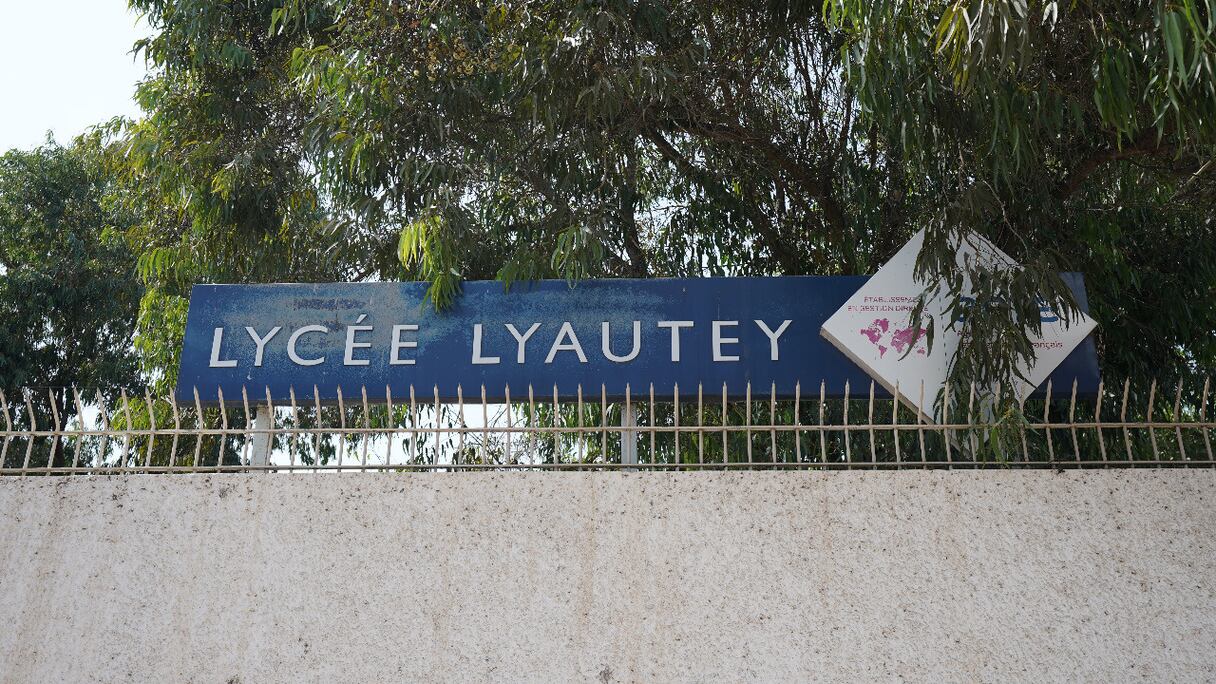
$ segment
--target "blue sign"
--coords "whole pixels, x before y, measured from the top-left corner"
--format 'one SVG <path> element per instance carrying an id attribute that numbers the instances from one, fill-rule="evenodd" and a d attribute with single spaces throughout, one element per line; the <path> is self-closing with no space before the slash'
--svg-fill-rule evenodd
<path id="1" fill-rule="evenodd" d="M 526 396 L 530 385 L 539 397 L 571 399 L 581 390 L 586 400 L 599 400 L 602 385 L 609 397 L 648 396 L 652 383 L 657 397 L 671 397 L 677 383 L 682 398 L 694 397 L 700 384 L 707 396 L 721 397 L 723 384 L 731 397 L 742 397 L 750 383 L 754 397 L 767 398 L 774 384 L 780 398 L 794 397 L 796 383 L 801 382 L 803 396 L 818 396 L 821 380 L 831 396 L 842 396 L 847 381 L 854 396 L 868 394 L 871 378 L 819 335 L 821 325 L 867 280 L 867 276 L 679 279 L 556 281 L 514 284 L 508 293 L 501 282 L 466 282 L 454 306 L 438 313 L 424 300 L 426 283 L 199 285 L 192 290 L 177 391 L 179 402 L 207 402 L 240 400 L 244 389 L 251 401 L 287 402 L 293 392 L 299 401 L 344 399 L 383 401 L 390 390 L 394 403 L 410 396 L 411 387 L 420 400 L 454 400 L 460 387 L 466 399 L 503 400 L 508 389 L 513 400 Z M 1095 345 L 1090 337 L 1051 375 L 1056 387 L 1070 387 L 1076 379 L 1081 392 L 1095 393 L 1098 375 Z M 1065 274 L 1083 309 L 1088 309 L 1081 276 Z"/>

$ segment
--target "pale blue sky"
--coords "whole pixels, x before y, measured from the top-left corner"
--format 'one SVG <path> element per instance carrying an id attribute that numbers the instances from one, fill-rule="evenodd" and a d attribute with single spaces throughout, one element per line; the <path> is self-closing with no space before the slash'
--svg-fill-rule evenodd
<path id="1" fill-rule="evenodd" d="M 132 43 L 148 33 L 147 25 L 137 24 L 137 16 L 129 11 L 125 0 L 0 0 L 6 18 L 4 35 L 0 43 L 0 153 L 13 147 L 28 148 L 42 143 L 49 129 L 64 144 L 91 125 L 118 115 L 134 115 L 139 111 L 132 98 L 135 83 L 146 73 L 142 58 L 135 60 L 130 52 Z"/>

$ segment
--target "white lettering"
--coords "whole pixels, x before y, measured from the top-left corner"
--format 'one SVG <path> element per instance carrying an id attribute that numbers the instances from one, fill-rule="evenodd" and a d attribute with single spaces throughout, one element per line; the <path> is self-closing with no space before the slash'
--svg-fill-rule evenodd
<path id="1" fill-rule="evenodd" d="M 633 328 L 633 344 L 631 352 L 625 356 L 618 356 L 612 353 L 611 348 L 611 335 L 609 322 L 602 322 L 601 326 L 602 338 L 602 351 L 604 355 L 608 360 L 619 363 L 623 363 L 631 361 L 637 357 L 641 349 L 641 322 L 636 320 L 632 322 Z"/>
<path id="2" fill-rule="evenodd" d="M 223 327 L 218 327 L 214 329 L 213 342 L 209 367 L 216 368 L 228 368 L 237 366 L 236 359 L 224 360 L 219 359 L 223 335 Z"/>
<path id="3" fill-rule="evenodd" d="M 776 331 L 771 330 L 764 321 L 758 319 L 754 321 L 769 338 L 770 342 L 770 355 L 772 361 L 779 361 L 779 353 L 778 340 L 793 321 L 786 319 Z"/>
<path id="4" fill-rule="evenodd" d="M 415 365 L 415 360 L 411 359 L 401 359 L 399 356 L 399 351 L 404 348 L 417 348 L 417 341 L 404 341 L 400 339 L 401 333 L 406 332 L 413 332 L 418 330 L 419 326 L 415 324 L 405 324 L 403 325 L 395 325 L 392 329 L 392 343 L 390 359 L 390 365 Z"/>
<path id="5" fill-rule="evenodd" d="M 579 342 L 570 322 L 563 322 L 558 334 L 546 358 L 545 363 L 551 365 L 558 351 L 575 351 L 581 363 L 587 363 L 587 359 Z M 569 342 L 562 342 L 568 337 Z"/>
<path id="6" fill-rule="evenodd" d="M 694 321 L 659 321 L 657 325 L 661 328 L 669 328 L 671 337 L 671 362 L 680 362 L 681 358 L 680 328 L 694 328 Z"/>
<path id="7" fill-rule="evenodd" d="M 472 361 L 473 365 L 491 365 L 500 363 L 500 357 L 495 356 L 491 357 L 486 357 L 482 355 L 482 345 L 483 327 L 481 323 L 474 324 L 473 354 Z"/>
<path id="8" fill-rule="evenodd" d="M 353 359 L 353 353 L 356 348 L 369 348 L 373 345 L 369 342 L 357 342 L 355 338 L 358 333 L 364 331 L 371 332 L 374 326 L 363 326 L 357 325 L 366 319 L 367 314 L 365 313 L 360 315 L 356 321 L 356 325 L 347 327 L 345 351 L 343 365 L 348 366 L 363 366 L 370 365 L 370 361 L 366 359 Z"/>
<path id="9" fill-rule="evenodd" d="M 738 326 L 738 321 L 720 321 L 714 320 L 712 324 L 713 362 L 738 361 L 740 356 L 734 355 L 724 355 L 721 347 L 725 344 L 736 344 L 739 342 L 738 338 L 728 337 L 722 337 L 722 328 L 729 326 Z"/>
<path id="10" fill-rule="evenodd" d="M 281 330 L 280 326 L 274 327 L 264 338 L 260 338 L 253 327 L 246 326 L 245 329 L 251 339 L 255 342 L 256 348 L 254 364 L 255 367 L 261 367 L 263 363 L 265 345 Z"/>
<path id="11" fill-rule="evenodd" d="M 509 323 L 505 326 L 517 341 L 517 364 L 525 364 L 525 354 L 526 342 L 540 327 L 541 323 L 534 323 L 526 332 L 521 335 L 514 325 Z"/>
<path id="12" fill-rule="evenodd" d="M 310 333 L 329 333 L 329 329 L 324 326 L 316 325 L 308 325 L 295 330 L 289 338 L 287 347 L 288 355 L 291 361 L 298 365 L 305 366 L 312 366 L 324 363 L 325 359 L 324 357 L 313 359 L 303 359 L 297 354 L 296 347 L 298 341 L 301 336 Z"/>

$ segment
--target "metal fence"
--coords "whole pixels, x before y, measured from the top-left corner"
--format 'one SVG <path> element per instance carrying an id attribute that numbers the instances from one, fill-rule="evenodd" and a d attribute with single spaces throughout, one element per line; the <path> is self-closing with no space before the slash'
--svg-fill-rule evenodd
<path id="1" fill-rule="evenodd" d="M 456 402 L 441 402 L 437 388 L 370 404 L 365 388 L 327 404 L 315 393 L 278 404 L 250 392 L 214 406 L 122 393 L 112 399 L 73 388 L 52 388 L 0 397 L 0 475 L 220 472 L 439 471 L 565 469 L 869 469 L 1045 467 L 1215 467 L 1209 408 L 1210 380 L 1162 391 L 1154 381 L 1146 391 L 1125 383 L 1114 389 L 1101 385 L 1096 397 L 1052 390 L 1002 414 L 988 409 L 975 387 L 944 389 L 936 422 L 882 395 L 872 384 L 860 392 L 846 386 L 842 398 L 823 383 L 799 386 L 794 398 L 778 398 L 775 388 L 747 388 L 742 401 L 723 388 L 627 391 L 623 400 L 611 400 L 604 386 L 588 392 L 579 387 L 574 402 L 530 387 L 519 397 L 507 387 L 505 403 L 487 402 L 485 388 L 470 398 L 461 391 Z"/>

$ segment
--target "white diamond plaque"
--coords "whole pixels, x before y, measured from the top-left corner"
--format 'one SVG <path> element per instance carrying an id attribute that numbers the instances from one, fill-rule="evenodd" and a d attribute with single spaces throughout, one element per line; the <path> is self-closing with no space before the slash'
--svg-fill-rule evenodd
<path id="1" fill-rule="evenodd" d="M 918 233 L 832 316 L 822 325 L 821 334 L 889 391 L 920 412 L 925 419 L 932 420 L 935 399 L 945 383 L 949 361 L 959 346 L 961 338 L 959 326 L 947 326 L 946 309 L 949 303 L 948 294 L 940 290 L 925 304 L 925 321 L 931 314 L 936 322 L 933 346 L 929 349 L 924 329 L 915 329 L 910 323 L 911 314 L 925 285 L 914 278 L 915 262 L 924 240 L 924 230 Z M 1031 338 L 1037 355 L 1030 367 L 1020 369 L 1030 382 L 1015 379 L 1017 397 L 1024 397 L 1038 387 L 1096 327 L 1096 321 L 1084 314 L 1078 314 L 1067 327 L 1061 318 L 1044 309 L 1041 334 Z M 958 262 L 980 260 L 993 268 L 1018 268 L 1016 262 L 985 238 L 973 233 L 962 240 L 956 251 Z M 970 280 L 964 280 L 964 292 L 970 291 Z"/>

